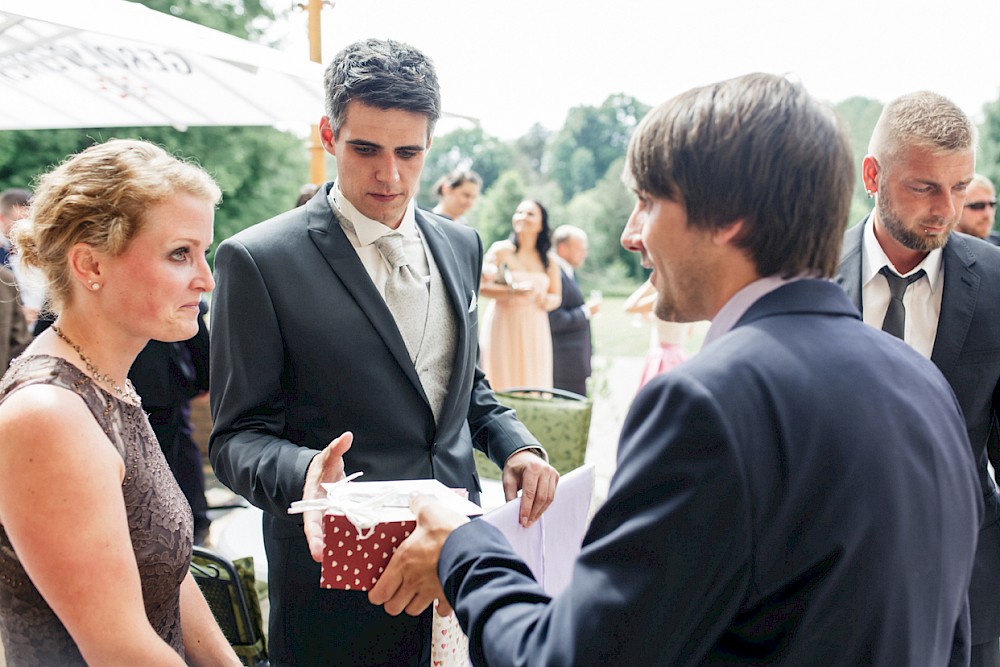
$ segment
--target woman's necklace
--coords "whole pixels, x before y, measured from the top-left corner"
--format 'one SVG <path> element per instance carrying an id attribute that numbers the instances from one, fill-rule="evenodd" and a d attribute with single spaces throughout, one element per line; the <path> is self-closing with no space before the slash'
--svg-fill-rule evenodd
<path id="1" fill-rule="evenodd" d="M 141 400 L 130 380 L 126 378 L 126 385 L 124 388 L 120 386 L 108 375 L 101 372 L 84 353 L 79 345 L 75 344 L 57 325 L 52 325 L 51 328 L 59 337 L 75 350 L 94 379 L 111 387 L 116 395 L 127 402 L 140 406 Z"/>

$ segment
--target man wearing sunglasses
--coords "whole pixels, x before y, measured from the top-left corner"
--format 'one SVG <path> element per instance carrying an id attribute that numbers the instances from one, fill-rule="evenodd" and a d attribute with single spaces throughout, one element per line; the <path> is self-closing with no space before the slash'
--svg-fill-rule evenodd
<path id="1" fill-rule="evenodd" d="M 993 228 L 997 204 L 996 191 L 991 181 L 986 177 L 980 174 L 976 174 L 968 185 L 964 207 L 957 227 L 958 231 L 986 240 L 996 245 L 1000 245 L 1000 234 L 994 233 Z"/>

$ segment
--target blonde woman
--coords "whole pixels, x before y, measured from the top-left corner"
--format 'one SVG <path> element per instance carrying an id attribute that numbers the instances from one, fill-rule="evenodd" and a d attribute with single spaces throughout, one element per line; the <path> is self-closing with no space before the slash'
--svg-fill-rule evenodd
<path id="1" fill-rule="evenodd" d="M 188 569 L 193 539 L 191 512 L 164 459 L 135 392 L 126 378 L 130 365 L 149 340 L 178 341 L 196 334 L 199 297 L 215 286 L 205 255 L 211 243 L 214 212 L 221 191 L 206 173 L 145 142 L 114 140 L 86 149 L 39 179 L 31 217 L 15 225 L 13 238 L 24 263 L 46 275 L 49 304 L 58 317 L 11 366 L 0 382 L 0 605 L 0 626 L 8 667 L 52 665 L 241 665 L 221 632 Z"/>

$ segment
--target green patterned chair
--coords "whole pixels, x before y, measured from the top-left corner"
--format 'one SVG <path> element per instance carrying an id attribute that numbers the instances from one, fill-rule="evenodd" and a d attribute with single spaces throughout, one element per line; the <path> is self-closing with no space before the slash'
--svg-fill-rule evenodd
<path id="1" fill-rule="evenodd" d="M 206 599 L 223 633 L 243 663 L 249 667 L 269 667 L 258 589 L 255 580 L 252 556 L 231 561 L 207 549 L 195 546 L 193 550 L 190 571 Z"/>
<path id="2" fill-rule="evenodd" d="M 514 410 L 518 418 L 531 432 L 547 450 L 551 464 L 563 475 L 582 465 L 585 459 L 593 405 L 591 399 L 571 392 L 557 389 L 521 387 L 495 392 L 498 401 Z M 479 476 L 498 480 L 502 473 L 487 457 L 477 450 L 474 453 Z"/>

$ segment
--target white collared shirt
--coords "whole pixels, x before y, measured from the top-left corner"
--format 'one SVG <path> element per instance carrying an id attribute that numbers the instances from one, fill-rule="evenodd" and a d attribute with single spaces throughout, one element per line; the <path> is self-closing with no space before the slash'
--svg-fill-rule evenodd
<path id="1" fill-rule="evenodd" d="M 923 261 L 902 277 L 906 277 L 922 269 L 926 275 L 911 284 L 904 294 L 903 303 L 905 308 L 904 341 L 924 356 L 929 359 L 933 350 L 941 310 L 944 276 L 942 264 L 943 253 L 941 249 L 930 251 Z M 861 289 L 863 318 L 866 323 L 881 329 L 890 299 L 890 292 L 887 280 L 879 272 L 883 266 L 889 266 L 895 273 L 899 274 L 888 258 L 875 236 L 873 216 L 864 223 L 862 250 Z"/>
<path id="2" fill-rule="evenodd" d="M 556 259 L 559 266 L 569 277 L 575 280 L 575 270 L 573 266 L 567 261 L 560 256 L 556 255 Z"/>
<path id="3" fill-rule="evenodd" d="M 345 228 L 344 232 L 352 244 L 366 270 L 380 294 L 385 298 L 385 287 L 391 268 L 374 243 L 381 236 L 397 231 L 403 236 L 405 253 L 410 265 L 425 281 L 429 281 L 430 270 L 423 242 L 415 220 L 415 202 L 411 198 L 402 221 L 398 228 L 394 230 L 379 222 L 365 216 L 340 192 L 339 185 L 336 181 L 331 188 L 328 198 L 329 204 L 354 225 L 354 232 Z"/>

